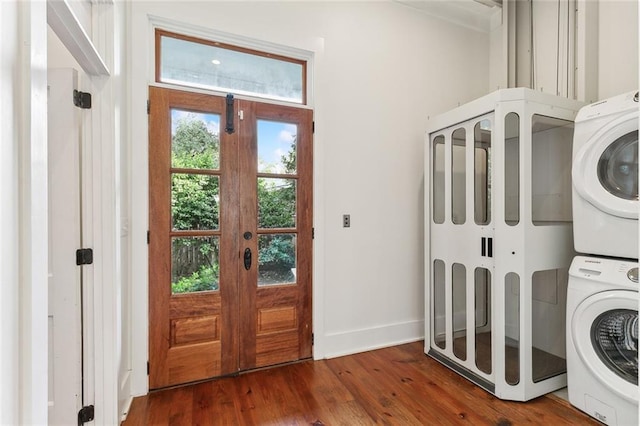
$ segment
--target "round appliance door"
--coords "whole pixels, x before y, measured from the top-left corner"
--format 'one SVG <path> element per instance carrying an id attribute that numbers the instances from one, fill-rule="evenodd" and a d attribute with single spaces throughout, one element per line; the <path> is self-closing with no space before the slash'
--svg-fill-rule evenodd
<path id="1" fill-rule="evenodd" d="M 572 338 L 579 357 L 593 375 L 600 381 L 602 385 L 623 398 L 633 403 L 638 403 L 638 293 L 634 291 L 614 290 L 595 294 L 584 300 L 577 308 L 572 317 L 571 326 Z"/>
<path id="2" fill-rule="evenodd" d="M 573 160 L 572 177 L 574 187 L 580 196 L 600 210 L 612 215 L 624 218 L 638 219 L 638 116 L 636 111 L 611 122 L 595 133 L 591 137 L 577 152 Z"/>

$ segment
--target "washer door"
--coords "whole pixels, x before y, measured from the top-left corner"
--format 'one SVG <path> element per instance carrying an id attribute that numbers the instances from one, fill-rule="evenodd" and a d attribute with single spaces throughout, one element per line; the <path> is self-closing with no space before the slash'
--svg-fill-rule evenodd
<path id="1" fill-rule="evenodd" d="M 624 218 L 638 219 L 638 117 L 636 111 L 611 122 L 595 133 L 591 137 L 576 153 L 573 160 L 572 177 L 574 187 L 580 196 L 600 210 L 612 215 Z"/>
<path id="2" fill-rule="evenodd" d="M 638 403 L 638 293 L 634 291 L 614 290 L 595 294 L 584 300 L 577 308 L 573 314 L 571 324 L 572 338 L 579 357 L 593 375 L 607 388 L 621 397 L 633 403 Z"/>

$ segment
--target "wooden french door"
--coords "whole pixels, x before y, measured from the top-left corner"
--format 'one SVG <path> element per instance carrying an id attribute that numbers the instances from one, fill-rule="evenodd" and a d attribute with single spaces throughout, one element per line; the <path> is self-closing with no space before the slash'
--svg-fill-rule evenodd
<path id="1" fill-rule="evenodd" d="M 310 110 L 161 88 L 151 87 L 149 126 L 149 384 L 154 389 L 234 373 L 239 371 L 311 357 L 312 162 L 312 114 Z"/>

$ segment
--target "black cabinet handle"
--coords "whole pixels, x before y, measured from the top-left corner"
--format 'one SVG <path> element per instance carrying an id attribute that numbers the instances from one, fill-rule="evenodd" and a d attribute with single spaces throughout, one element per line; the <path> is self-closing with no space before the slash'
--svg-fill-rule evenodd
<path id="1" fill-rule="evenodd" d="M 485 237 L 481 237 L 481 256 L 486 256 L 486 239 Z"/>
<path id="2" fill-rule="evenodd" d="M 251 249 L 247 248 L 246 248 L 244 252 L 244 266 L 246 270 L 249 270 L 251 267 L 252 260 L 252 256 Z"/>
<path id="3" fill-rule="evenodd" d="M 488 242 L 487 253 L 488 257 L 492 257 L 493 255 L 493 238 L 488 238 Z"/>

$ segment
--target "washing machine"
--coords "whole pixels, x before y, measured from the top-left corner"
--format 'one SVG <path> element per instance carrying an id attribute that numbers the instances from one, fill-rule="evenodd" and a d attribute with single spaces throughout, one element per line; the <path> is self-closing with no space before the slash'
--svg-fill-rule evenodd
<path id="1" fill-rule="evenodd" d="M 575 249 L 578 253 L 638 259 L 638 112 L 638 92 L 631 92 L 583 107 L 576 115 L 573 145 L 573 161 L 572 166 L 574 243 Z"/>
<path id="2" fill-rule="evenodd" d="M 617 259 L 577 256 L 570 267 L 567 300 L 567 368 L 568 394 L 570 403 L 605 424 L 625 426 L 638 424 L 638 262 Z"/>

